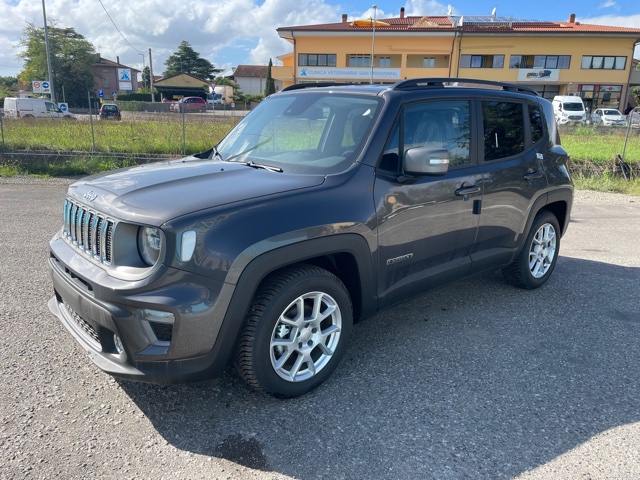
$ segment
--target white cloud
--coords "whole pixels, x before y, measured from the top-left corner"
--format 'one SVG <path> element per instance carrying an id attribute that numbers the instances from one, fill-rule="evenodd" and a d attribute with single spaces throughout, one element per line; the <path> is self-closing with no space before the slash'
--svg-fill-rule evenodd
<path id="1" fill-rule="evenodd" d="M 373 14 L 371 7 L 364 11 L 344 11 L 341 6 L 330 4 L 330 0 L 189 0 L 169 4 L 164 0 L 111 0 L 103 2 L 113 20 L 133 49 L 116 29 L 100 4 L 94 0 L 46 0 L 47 18 L 62 27 L 72 27 L 90 41 L 102 56 L 136 68 L 142 69 L 141 51 L 148 66 L 147 52 L 150 47 L 154 52 L 154 73 L 159 74 L 164 70 L 164 62 L 183 40 L 188 41 L 197 52 L 220 68 L 242 64 L 267 64 L 269 60 L 292 50 L 292 45 L 281 39 L 276 32 L 277 27 L 340 22 L 342 13 L 348 14 L 349 21 L 359 18 L 367 18 Z M 16 58 L 18 41 L 27 22 L 32 22 L 39 26 L 43 21 L 41 0 L 0 0 L 0 75 L 15 75 L 21 71 L 22 62 Z M 449 5 L 435 0 L 405 0 L 405 16 L 446 15 Z M 578 19 L 584 23 L 637 27 L 640 23 L 640 15 L 622 16 L 609 15 L 590 19 Z M 377 18 L 399 17 L 399 11 L 387 11 L 378 7 L 376 14 Z M 613 0 L 607 0 L 603 5 L 618 7 Z M 460 14 L 453 5 L 453 14 Z"/>
<path id="2" fill-rule="evenodd" d="M 616 2 L 612 0 L 608 0 L 597 8 L 601 9 L 614 7 L 616 6 Z"/>
<path id="3" fill-rule="evenodd" d="M 427 16 L 429 15 L 434 16 L 447 15 L 448 5 L 434 0 L 407 0 L 405 7 L 405 15 L 410 16 Z M 394 12 L 392 16 L 397 16 L 399 13 Z M 456 12 L 455 7 L 452 11 Z"/>
<path id="4" fill-rule="evenodd" d="M 290 50 L 291 46 L 277 35 L 276 30 L 279 26 L 340 22 L 340 7 L 329 5 L 323 0 L 217 0 L 189 0 L 168 5 L 165 0 L 142 0 L 135 2 L 122 0 L 102 1 L 110 16 L 96 0 L 47 0 L 46 6 L 48 22 L 55 21 L 62 27 L 72 27 L 89 41 L 103 57 L 114 60 L 118 57 L 122 63 L 142 69 L 142 57 L 139 52 L 147 54 L 149 47 L 154 51 L 154 73 L 163 72 L 165 59 L 175 51 L 181 41 L 186 40 L 203 57 L 213 62 L 217 67 L 247 63 L 267 64 L 269 60 Z M 42 7 L 40 0 L 0 0 L 0 71 L 0 75 L 16 75 L 23 64 L 15 58 L 17 42 L 27 21 L 33 22 L 38 26 L 43 24 Z M 118 33 L 109 16 L 123 34 Z M 19 67 L 11 69 L 6 65 Z"/>

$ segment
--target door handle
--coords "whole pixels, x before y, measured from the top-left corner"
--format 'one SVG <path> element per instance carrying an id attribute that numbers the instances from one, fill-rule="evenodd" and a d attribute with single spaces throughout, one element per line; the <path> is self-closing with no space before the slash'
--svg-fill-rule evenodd
<path id="1" fill-rule="evenodd" d="M 470 195 L 478 193 L 480 193 L 480 187 L 476 185 L 470 185 L 472 186 L 465 185 L 455 190 L 455 192 L 454 192 L 456 196 L 462 196 L 464 201 L 465 201 L 469 200 L 470 196 Z"/>

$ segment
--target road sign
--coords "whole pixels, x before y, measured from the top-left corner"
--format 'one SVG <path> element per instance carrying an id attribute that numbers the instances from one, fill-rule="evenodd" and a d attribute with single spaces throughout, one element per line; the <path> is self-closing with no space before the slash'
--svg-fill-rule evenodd
<path id="1" fill-rule="evenodd" d="M 41 93 L 51 93 L 50 85 L 48 81 L 45 81 L 41 82 Z"/>
<path id="2" fill-rule="evenodd" d="M 104 98 L 104 91 L 101 89 L 99 89 L 98 92 L 98 97 L 100 98 Z"/>
<path id="3" fill-rule="evenodd" d="M 128 69 L 119 68 L 118 71 L 119 81 L 124 82 L 131 82 L 132 80 L 131 75 L 131 71 L 132 70 Z"/>
<path id="4" fill-rule="evenodd" d="M 58 105 L 61 111 L 63 112 L 67 112 L 68 110 L 68 104 L 66 103 L 59 103 Z"/>
<path id="5" fill-rule="evenodd" d="M 115 98 L 117 94 L 116 90 L 115 92 L 114 90 L 112 93 L 112 98 Z"/>
<path id="6" fill-rule="evenodd" d="M 32 88 L 34 93 L 41 93 L 42 91 L 42 86 L 40 81 L 32 81 Z"/>

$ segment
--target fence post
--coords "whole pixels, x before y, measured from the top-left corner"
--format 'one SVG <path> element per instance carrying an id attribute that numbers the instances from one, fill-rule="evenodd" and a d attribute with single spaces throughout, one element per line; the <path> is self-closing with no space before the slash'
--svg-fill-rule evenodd
<path id="1" fill-rule="evenodd" d="M 90 121 L 92 140 L 92 149 L 91 153 L 95 153 L 95 138 L 93 122 L 93 117 L 91 103 L 90 91 L 88 91 L 89 111 Z"/>
<path id="2" fill-rule="evenodd" d="M 2 115 L 0 115 L 0 127 L 1 139 L 2 139 L 0 147 L 0 155 L 3 155 L 3 153 L 5 149 L 5 143 L 4 132 Z"/>
<path id="3" fill-rule="evenodd" d="M 186 108 L 184 103 L 179 103 L 178 106 L 179 104 L 181 108 L 182 120 L 182 125 L 183 145 L 183 156 L 186 156 L 186 142 L 185 121 L 185 112 Z"/>

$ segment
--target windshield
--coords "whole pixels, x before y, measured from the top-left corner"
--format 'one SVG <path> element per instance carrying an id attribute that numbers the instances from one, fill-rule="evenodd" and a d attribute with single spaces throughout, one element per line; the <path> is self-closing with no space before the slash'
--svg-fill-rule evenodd
<path id="1" fill-rule="evenodd" d="M 376 96 L 302 91 L 298 93 L 277 94 L 265 100 L 229 133 L 216 148 L 224 161 L 253 162 L 277 167 L 288 173 L 310 173 L 323 174 L 336 173 L 349 167 L 358 156 L 382 104 L 382 100 Z"/>
<path id="2" fill-rule="evenodd" d="M 610 115 L 621 116 L 622 114 L 617 110 L 610 109 L 608 110 L 604 110 L 603 113 L 605 115 Z"/>
<path id="3" fill-rule="evenodd" d="M 574 102 L 570 102 L 568 103 L 564 103 L 563 108 L 567 111 L 583 111 L 584 109 L 583 105 L 582 103 Z"/>

